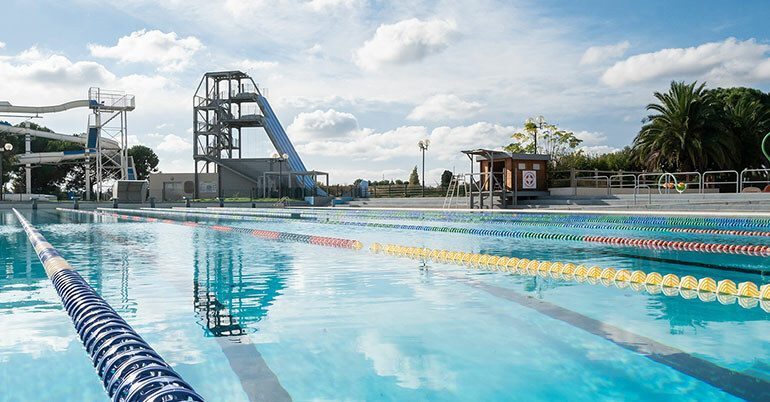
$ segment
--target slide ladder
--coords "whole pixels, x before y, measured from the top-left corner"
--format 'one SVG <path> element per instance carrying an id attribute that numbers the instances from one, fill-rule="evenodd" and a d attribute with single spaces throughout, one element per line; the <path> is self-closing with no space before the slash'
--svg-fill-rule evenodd
<path id="1" fill-rule="evenodd" d="M 307 170 L 299 155 L 287 135 L 267 100 L 263 95 L 257 95 L 257 103 L 263 113 L 264 119 L 264 127 L 273 145 L 279 153 L 288 155 L 288 166 L 295 172 L 303 172 Z M 300 180 L 302 180 L 306 188 L 311 190 L 317 187 L 311 176 L 300 176 Z M 322 196 L 327 196 L 326 192 L 319 188 L 317 193 Z"/>

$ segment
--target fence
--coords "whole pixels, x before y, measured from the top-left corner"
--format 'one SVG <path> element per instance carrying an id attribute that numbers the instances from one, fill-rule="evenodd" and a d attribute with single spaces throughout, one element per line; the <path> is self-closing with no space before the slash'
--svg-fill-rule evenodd
<path id="1" fill-rule="evenodd" d="M 701 172 L 694 171 L 688 172 L 637 172 L 586 170 L 572 170 L 552 171 L 549 180 L 550 188 L 574 188 L 573 194 L 577 194 L 577 188 L 594 188 L 607 189 L 607 193 L 612 194 L 613 189 L 626 189 L 633 190 L 641 187 L 650 188 L 653 192 L 656 188 L 659 193 L 665 194 L 676 193 L 677 185 L 683 186 L 685 190 L 703 193 L 707 190 L 717 190 L 721 192 L 730 192 L 739 193 L 750 187 L 757 187 L 753 192 L 770 190 L 770 169 L 745 169 L 740 172 L 733 170 L 720 170 Z"/>

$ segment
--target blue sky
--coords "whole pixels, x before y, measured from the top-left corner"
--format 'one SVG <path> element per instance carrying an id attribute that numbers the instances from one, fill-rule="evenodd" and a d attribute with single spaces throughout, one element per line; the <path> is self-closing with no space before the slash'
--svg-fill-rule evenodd
<path id="1" fill-rule="evenodd" d="M 671 80 L 706 80 L 711 87 L 741 85 L 770 90 L 770 8 L 765 1 L 514 1 L 464 0 L 442 1 L 310 0 L 198 1 L 105 1 L 79 0 L 75 1 L 4 1 L 0 30 L 0 99 L 20 105 L 52 104 L 85 97 L 89 86 L 123 90 L 137 95 L 137 108 L 129 117 L 130 141 L 154 147 L 161 158 L 163 172 L 191 171 L 191 98 L 204 71 L 241 68 L 268 90 L 269 99 L 309 168 L 331 172 L 331 182 L 350 182 L 356 178 L 406 178 L 411 167 L 419 162 L 418 139 L 431 138 L 432 145 L 427 154 L 428 181 L 436 180 L 444 169 L 467 170 L 468 164 L 460 149 L 503 146 L 527 117 L 539 114 L 582 137 L 587 152 L 606 152 L 630 144 L 655 90 L 665 90 Z M 85 131 L 86 111 L 72 111 L 38 120 L 56 131 L 70 133 Z M 255 129 L 245 142 L 247 156 L 269 156 L 273 151 L 262 132 Z"/>

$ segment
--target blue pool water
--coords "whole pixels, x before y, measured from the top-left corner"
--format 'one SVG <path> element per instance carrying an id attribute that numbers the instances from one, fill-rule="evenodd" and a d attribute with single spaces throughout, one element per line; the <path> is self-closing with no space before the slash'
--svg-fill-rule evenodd
<path id="1" fill-rule="evenodd" d="M 373 253 L 367 249 L 347 250 L 163 223 L 132 222 L 43 210 L 23 213 L 103 297 L 208 401 L 338 401 L 653 400 L 727 400 L 756 399 L 770 382 L 770 315 L 760 307 L 751 308 L 592 284 L 482 270 Z M 14 214 L 0 211 L 0 401 L 99 401 L 108 400 L 90 361 Z M 592 243 L 375 228 L 293 220 L 239 221 L 219 220 L 225 225 L 359 240 L 366 246 L 377 242 L 593 265 L 767 284 L 770 280 L 762 273 L 770 269 L 767 257 L 643 249 Z M 516 230 L 739 244 L 770 244 L 770 237 L 745 237 L 607 229 L 598 230 L 519 225 Z M 512 228 L 500 222 L 451 222 L 421 219 L 380 219 L 351 215 L 349 221 L 461 227 Z M 660 355 L 637 349 L 640 340 L 652 343 Z M 746 391 L 746 380 L 756 385 Z"/>

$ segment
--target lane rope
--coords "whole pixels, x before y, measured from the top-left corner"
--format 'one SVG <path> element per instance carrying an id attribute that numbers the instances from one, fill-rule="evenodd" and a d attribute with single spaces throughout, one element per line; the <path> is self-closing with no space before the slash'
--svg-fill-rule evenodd
<path id="1" fill-rule="evenodd" d="M 13 209 L 48 276 L 52 282 L 65 310 L 70 317 L 85 349 L 89 355 L 107 393 L 114 402 L 145 401 L 205 401 L 193 389 L 83 278 L 61 255 L 17 210 Z"/>
<path id="2" fill-rule="evenodd" d="M 353 249 L 361 249 L 363 245 L 360 241 L 348 239 L 283 232 L 237 227 L 222 225 L 210 225 L 187 221 L 176 221 L 169 219 L 161 219 L 150 217 L 146 217 L 135 215 L 128 215 L 111 212 L 107 212 L 85 211 L 61 208 L 56 209 L 60 211 L 86 215 L 99 216 L 106 216 L 120 219 L 133 221 L 156 222 L 193 227 L 205 228 L 217 231 L 226 232 L 232 232 L 251 235 L 262 239 L 291 241 L 331 247 Z M 157 213 L 158 216 L 164 216 L 164 213 Z"/>
<path id="3" fill-rule="evenodd" d="M 492 270 L 522 275 L 548 277 L 557 279 L 624 288 L 629 287 L 637 291 L 645 291 L 651 294 L 662 293 L 667 296 L 680 296 L 686 299 L 699 299 L 705 302 L 717 300 L 724 305 L 736 303 L 745 308 L 753 308 L 759 305 L 765 312 L 770 312 L 770 283 L 758 287 L 755 283 L 747 281 L 736 284 L 733 280 L 726 279 L 718 281 L 709 277 L 697 278 L 689 275 L 680 277 L 674 274 L 663 275 L 657 272 L 646 273 L 640 270 L 631 271 L 626 269 L 604 268 L 596 266 L 589 267 L 572 263 L 532 260 L 521 258 L 500 256 L 389 244 L 373 243 L 370 247 L 370 252 L 450 264 L 461 265 L 467 268 Z"/>

